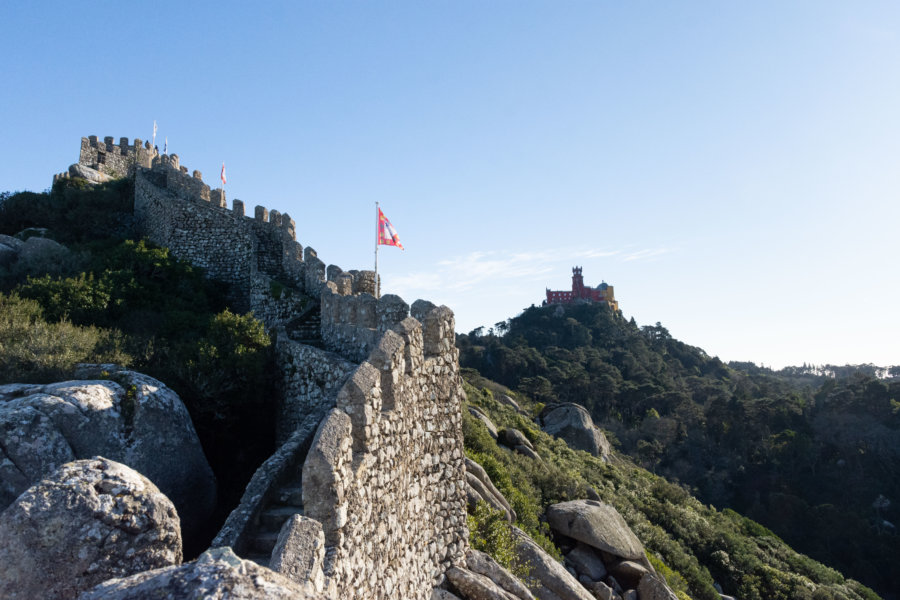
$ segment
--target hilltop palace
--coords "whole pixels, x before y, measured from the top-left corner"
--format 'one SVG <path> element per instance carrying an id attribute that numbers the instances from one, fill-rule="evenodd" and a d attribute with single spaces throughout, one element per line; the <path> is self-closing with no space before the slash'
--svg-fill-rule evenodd
<path id="1" fill-rule="evenodd" d="M 580 302 L 592 302 L 607 303 L 614 312 L 620 310 L 614 296 L 614 287 L 603 282 L 595 288 L 585 286 L 582 274 L 582 267 L 573 267 L 572 286 L 572 291 L 560 291 L 546 290 L 546 299 L 542 305 L 557 304 L 568 304 Z"/>

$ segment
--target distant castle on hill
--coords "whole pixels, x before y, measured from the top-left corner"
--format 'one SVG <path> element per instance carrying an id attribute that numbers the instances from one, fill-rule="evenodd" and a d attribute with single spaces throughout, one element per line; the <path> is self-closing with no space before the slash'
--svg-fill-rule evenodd
<path id="1" fill-rule="evenodd" d="M 619 310 L 618 303 L 614 296 L 614 287 L 603 282 L 595 288 L 585 286 L 582 274 L 582 267 L 573 267 L 572 286 L 572 291 L 560 291 L 546 290 L 546 299 L 542 305 L 557 304 L 569 304 L 579 302 L 606 302 L 614 312 Z"/>

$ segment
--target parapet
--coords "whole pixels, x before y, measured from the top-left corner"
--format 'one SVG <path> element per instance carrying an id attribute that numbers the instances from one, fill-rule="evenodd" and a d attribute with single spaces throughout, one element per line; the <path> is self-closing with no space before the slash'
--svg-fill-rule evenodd
<path id="1" fill-rule="evenodd" d="M 443 352 L 429 357 L 424 349 L 430 323 L 445 332 L 452 323 L 452 311 L 420 300 L 413 304 L 426 323 L 408 316 L 381 333 L 371 351 L 337 393 L 336 406 L 321 423 L 303 467 L 303 502 L 305 515 L 322 523 L 326 549 L 325 574 L 336 588 L 339 597 L 357 599 L 383 597 L 385 590 L 403 598 L 426 598 L 451 567 L 462 564 L 469 544 L 465 518 L 466 492 L 461 407 L 463 397 L 455 345 L 437 344 Z M 406 304 L 395 295 L 375 301 L 383 316 L 398 318 Z M 372 549 L 365 553 L 371 564 L 364 571 L 356 567 L 357 549 L 364 546 Z M 342 302 L 367 296 L 339 296 Z M 333 281 L 326 288 L 333 293 Z"/>
<path id="2" fill-rule="evenodd" d="M 127 137 L 121 137 L 117 145 L 112 136 L 106 136 L 101 142 L 97 136 L 94 135 L 81 139 L 81 147 L 78 163 L 113 177 L 123 177 L 133 174 L 137 167 L 149 168 L 158 154 L 157 148 L 151 148 L 149 143 L 136 138 L 133 144 L 129 144 Z"/>
<path id="3" fill-rule="evenodd" d="M 154 183 L 168 189 L 183 199 L 208 204 L 232 213 L 236 218 L 246 218 L 244 201 L 234 200 L 232 211 L 228 211 L 225 189 L 219 188 L 212 189 L 202 180 L 202 173 L 198 170 L 194 170 L 189 174 L 186 166 L 180 164 L 180 157 L 176 154 L 155 155 L 151 165 L 147 165 L 153 172 L 163 176 L 155 179 Z M 292 241 L 296 241 L 296 223 L 290 216 L 274 210 L 270 212 L 264 207 L 256 206 L 254 220 L 265 225 L 273 233 L 286 233 Z"/>

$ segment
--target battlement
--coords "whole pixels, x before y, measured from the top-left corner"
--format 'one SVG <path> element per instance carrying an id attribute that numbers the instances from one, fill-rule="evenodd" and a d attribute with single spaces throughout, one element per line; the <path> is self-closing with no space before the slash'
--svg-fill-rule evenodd
<path id="1" fill-rule="evenodd" d="M 465 517 L 466 493 L 461 410 L 464 393 L 460 383 L 452 310 L 420 300 L 411 305 L 412 316 L 402 316 L 411 309 L 398 296 L 387 296 L 375 302 L 375 318 L 380 327 L 386 327 L 365 358 L 336 394 L 336 406 L 321 423 L 303 466 L 303 502 L 305 515 L 321 523 L 326 549 L 325 575 L 336 586 L 337 597 L 358 599 L 388 597 L 427 598 L 449 568 L 462 564 L 469 543 Z M 374 548 L 365 554 L 372 568 L 358 569 L 361 547 Z M 347 300 L 365 296 L 337 296 Z"/>
<path id="2" fill-rule="evenodd" d="M 165 188 L 184 200 L 207 204 L 228 211 L 225 190 L 221 188 L 212 189 L 202 180 L 202 173 L 198 170 L 189 171 L 187 167 L 180 164 L 180 157 L 176 154 L 155 156 L 150 167 L 150 177 L 155 185 Z M 281 213 L 276 210 L 269 210 L 261 206 L 256 206 L 254 217 L 246 217 L 244 201 L 234 199 L 231 211 L 236 218 L 251 218 L 259 224 L 265 224 L 272 229 L 286 232 L 292 239 L 296 241 L 296 222 L 286 213 Z"/>
<path id="3" fill-rule="evenodd" d="M 158 155 L 158 150 L 151 147 L 150 143 L 137 138 L 130 145 L 127 137 L 121 137 L 117 145 L 112 136 L 107 136 L 101 142 L 97 136 L 82 137 L 78 164 L 87 167 L 114 178 L 126 177 L 134 173 L 136 167 L 150 167 L 153 161 Z"/>

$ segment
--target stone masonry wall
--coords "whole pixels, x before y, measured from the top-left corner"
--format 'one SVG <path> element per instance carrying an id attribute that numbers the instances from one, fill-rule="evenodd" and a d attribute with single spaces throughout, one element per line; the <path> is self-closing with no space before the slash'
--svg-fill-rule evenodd
<path id="1" fill-rule="evenodd" d="M 373 349 L 381 334 L 398 324 L 409 315 L 409 306 L 398 296 L 389 294 L 376 299 L 371 293 L 366 292 L 354 294 L 349 286 L 345 285 L 342 290 L 334 281 L 328 281 L 323 287 L 321 293 L 322 337 L 326 347 L 356 362 L 362 361 Z"/>
<path id="2" fill-rule="evenodd" d="M 131 175 L 138 166 L 150 168 L 154 158 L 158 156 L 158 151 L 147 142 L 142 147 L 142 141 L 135 137 L 133 145 L 129 145 L 127 137 L 120 138 L 119 144 L 115 144 L 113 137 L 107 135 L 101 143 L 97 136 L 82 137 L 79 159 L 79 163 L 115 178 Z"/>
<path id="3" fill-rule="evenodd" d="M 321 423 L 303 467 L 303 498 L 306 515 L 322 523 L 326 541 L 326 573 L 340 598 L 368 599 L 430 599 L 432 588 L 441 583 L 448 568 L 464 564 L 467 541 L 465 475 L 460 406 L 463 395 L 458 372 L 458 352 L 455 347 L 453 312 L 418 300 L 413 306 L 414 318 L 406 318 L 383 334 L 366 360 L 362 362 L 337 394 L 337 405 Z"/>
<path id="4" fill-rule="evenodd" d="M 358 363 L 352 363 L 331 352 L 290 340 L 286 335 L 279 335 L 277 339 L 277 352 L 280 372 L 282 376 L 280 392 L 282 400 L 277 421 L 276 442 L 280 444 L 288 438 L 304 419 L 306 415 L 318 413 L 322 415 L 335 406 L 335 399 L 338 391 L 357 367 Z"/>
<path id="5" fill-rule="evenodd" d="M 269 328 L 283 322 L 299 312 L 298 297 L 279 293 L 287 287 L 292 287 L 302 292 L 307 287 L 301 247 L 295 240 L 295 222 L 288 216 L 258 207 L 253 218 L 245 216 L 243 203 L 235 199 L 233 211 L 226 208 L 224 191 L 210 189 L 202 180 L 198 171 L 189 176 L 185 168 L 180 166 L 177 155 L 165 155 L 155 160 L 152 169 L 138 168 L 135 174 L 135 219 L 139 230 L 153 242 L 167 247 L 177 256 L 205 269 L 210 277 L 222 280 L 231 285 L 232 301 L 238 311 L 252 310 Z"/>

